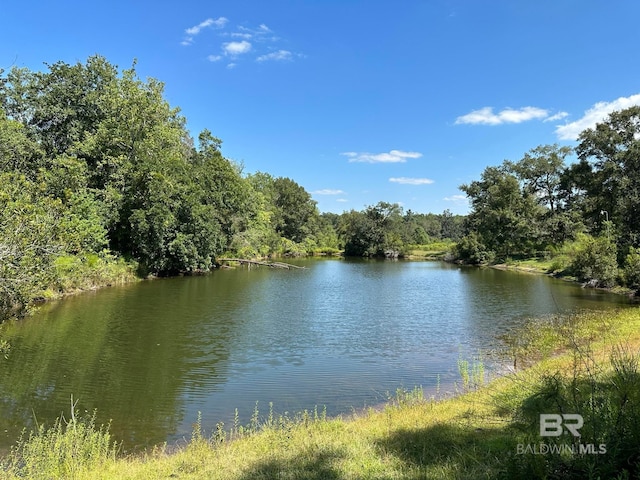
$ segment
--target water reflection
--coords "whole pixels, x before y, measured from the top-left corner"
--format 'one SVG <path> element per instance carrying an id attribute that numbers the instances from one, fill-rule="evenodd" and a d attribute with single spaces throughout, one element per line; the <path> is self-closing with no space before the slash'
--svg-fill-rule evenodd
<path id="1" fill-rule="evenodd" d="M 231 422 L 237 407 L 243 421 L 247 422 L 256 403 L 265 415 L 272 401 L 277 412 L 291 412 L 326 405 L 329 415 L 379 403 L 398 387 L 429 386 L 451 382 L 457 377 L 456 359 L 495 345 L 495 337 L 526 317 L 584 308 L 610 308 L 623 299 L 539 276 L 484 269 L 471 269 L 433 262 L 399 262 L 308 260 L 306 270 L 237 269 L 220 271 L 208 276 L 159 280 L 86 294 L 46 306 L 36 317 L 4 328 L 12 347 L 10 358 L 0 365 L 0 442 L 5 446 L 15 441 L 22 428 L 53 419 L 69 409 L 72 394 L 80 410 L 98 411 L 98 422 L 110 422 L 113 434 L 128 450 L 188 436 L 199 410 L 206 428 L 213 428 L 218 421 Z"/>

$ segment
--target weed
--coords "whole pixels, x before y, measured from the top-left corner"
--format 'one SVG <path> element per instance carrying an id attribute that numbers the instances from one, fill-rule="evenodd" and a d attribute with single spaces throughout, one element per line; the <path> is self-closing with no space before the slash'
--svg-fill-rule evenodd
<path id="1" fill-rule="evenodd" d="M 473 359 L 471 363 L 460 356 L 457 363 L 459 373 L 462 381 L 462 386 L 464 391 L 468 391 L 472 389 L 476 389 L 485 384 L 485 368 L 479 354 Z"/>
<path id="2" fill-rule="evenodd" d="M 67 420 L 62 416 L 48 429 L 41 425 L 25 439 L 24 435 L 13 448 L 3 468 L 8 473 L 23 478 L 35 478 L 62 479 L 73 478 L 83 472 L 99 469 L 106 462 L 115 459 L 117 447 L 116 443 L 111 441 L 107 426 L 95 427 L 95 413 L 87 417 L 76 417 L 75 404 L 72 397 L 71 412 L 71 419 Z"/>

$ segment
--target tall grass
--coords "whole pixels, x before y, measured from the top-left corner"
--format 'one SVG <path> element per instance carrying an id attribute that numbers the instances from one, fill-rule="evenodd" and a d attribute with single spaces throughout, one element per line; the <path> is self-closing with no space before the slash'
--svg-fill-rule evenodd
<path id="1" fill-rule="evenodd" d="M 116 459 L 117 444 L 112 441 L 107 426 L 96 427 L 95 422 L 95 412 L 92 416 L 76 417 L 75 406 L 72 398 L 71 418 L 67 420 L 61 416 L 50 428 L 40 425 L 36 431 L 19 440 L 2 466 L 4 473 L 18 478 L 39 479 L 71 479 L 88 472 L 97 470 L 103 465 Z"/>
<path id="2" fill-rule="evenodd" d="M 458 369 L 462 382 L 463 391 L 468 391 L 472 389 L 477 389 L 485 384 L 485 366 L 479 355 L 474 357 L 471 362 L 461 357 L 460 356 L 457 362 Z"/>
<path id="3" fill-rule="evenodd" d="M 570 374 L 566 375 L 558 371 L 543 375 L 534 392 L 520 403 L 512 425 L 519 433 L 517 437 L 520 445 L 550 446 L 545 455 L 527 454 L 510 457 L 506 467 L 511 478 L 556 478 L 571 479 L 638 478 L 640 471 L 640 354 L 623 345 L 612 348 L 608 364 L 602 364 L 586 351 L 576 351 Z M 579 438 L 569 435 L 541 437 L 539 433 L 540 413 L 551 413 L 555 414 L 576 413 L 582 416 L 584 421 Z M 572 447 L 573 450 L 558 448 L 554 447 Z"/>

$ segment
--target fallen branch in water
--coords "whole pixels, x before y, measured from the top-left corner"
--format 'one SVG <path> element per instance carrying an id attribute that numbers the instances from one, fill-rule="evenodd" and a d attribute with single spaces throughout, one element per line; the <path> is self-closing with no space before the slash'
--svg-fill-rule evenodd
<path id="1" fill-rule="evenodd" d="M 298 269 L 305 269 L 306 267 L 299 266 L 281 262 L 269 262 L 253 260 L 246 259 L 230 258 L 220 258 L 216 260 L 219 262 L 237 262 L 243 264 L 265 266 L 272 268 L 282 268 L 289 269 L 293 268 Z"/>

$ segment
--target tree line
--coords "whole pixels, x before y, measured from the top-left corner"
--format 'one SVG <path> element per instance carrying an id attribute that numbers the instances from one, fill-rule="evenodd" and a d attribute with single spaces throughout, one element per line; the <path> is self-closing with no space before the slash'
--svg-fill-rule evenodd
<path id="1" fill-rule="evenodd" d="M 637 289 L 640 282 L 640 105 L 614 112 L 602 122 L 580 133 L 576 148 L 545 145 L 532 149 L 516 162 L 506 160 L 501 165 L 486 167 L 479 179 L 459 187 L 468 195 L 471 211 L 465 223 L 465 235 L 456 246 L 455 253 L 461 260 L 478 264 L 537 254 L 558 252 L 570 245 L 573 250 L 566 264 L 557 266 L 559 270 L 595 285 L 608 287 L 621 284 Z M 577 155 L 577 161 L 566 163 L 567 156 Z"/>
<path id="2" fill-rule="evenodd" d="M 216 259 L 227 252 L 245 258 L 341 251 L 351 255 L 366 256 L 403 253 L 409 244 L 462 236 L 462 221 L 460 216 L 406 213 L 399 205 L 384 203 L 340 215 L 320 212 L 310 194 L 295 181 L 261 172 L 246 175 L 241 165 L 222 156 L 222 141 L 206 129 L 193 138 L 187 129 L 185 117 L 165 100 L 162 81 L 139 78 L 134 66 L 121 71 L 100 55 L 75 64 L 56 62 L 39 71 L 13 67 L 9 72 L 0 71 L 0 319 L 25 313 L 35 300 L 56 296 L 62 292 L 124 281 L 136 275 L 167 275 L 207 271 L 215 265 Z"/>

